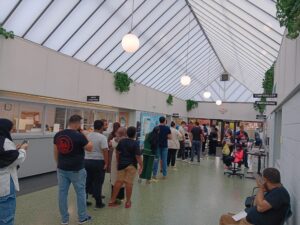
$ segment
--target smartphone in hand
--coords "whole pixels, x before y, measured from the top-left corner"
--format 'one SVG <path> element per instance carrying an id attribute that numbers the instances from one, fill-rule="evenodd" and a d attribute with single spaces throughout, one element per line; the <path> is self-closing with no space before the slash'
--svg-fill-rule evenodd
<path id="1" fill-rule="evenodd" d="M 29 141 L 25 139 L 24 139 L 21 145 L 28 144 L 29 144 Z"/>

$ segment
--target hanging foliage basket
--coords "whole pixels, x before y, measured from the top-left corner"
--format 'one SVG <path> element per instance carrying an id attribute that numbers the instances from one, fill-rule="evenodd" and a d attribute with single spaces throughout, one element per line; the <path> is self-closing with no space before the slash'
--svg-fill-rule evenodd
<path id="1" fill-rule="evenodd" d="M 0 27 L 0 36 L 2 36 L 6 39 L 14 39 L 14 35 L 13 31 L 9 31 L 9 32 L 1 26 Z"/>
<path id="2" fill-rule="evenodd" d="M 276 6 L 277 10 L 276 14 L 281 26 L 285 26 L 288 30 L 287 37 L 291 39 L 294 39 L 298 37 L 300 33 L 300 1 L 298 0 L 277 0 Z"/>
<path id="3" fill-rule="evenodd" d="M 117 72 L 114 74 L 115 82 L 114 80 L 115 90 L 121 93 L 126 92 L 128 92 L 130 89 L 130 84 L 134 82 L 133 81 L 131 78 L 130 79 L 127 73 L 123 72 Z"/>
<path id="4" fill-rule="evenodd" d="M 198 102 L 196 101 L 190 100 L 186 100 L 186 105 L 187 111 L 191 111 L 193 109 L 198 107 Z"/>
<path id="5" fill-rule="evenodd" d="M 170 93 L 166 101 L 168 105 L 173 105 L 173 97 Z"/>

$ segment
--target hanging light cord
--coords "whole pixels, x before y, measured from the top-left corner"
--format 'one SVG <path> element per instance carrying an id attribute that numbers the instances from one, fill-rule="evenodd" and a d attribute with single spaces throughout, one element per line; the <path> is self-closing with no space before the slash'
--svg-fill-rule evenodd
<path id="1" fill-rule="evenodd" d="M 133 21 L 134 7 L 134 0 L 132 0 L 132 9 L 131 20 L 130 33 L 132 33 L 133 25 Z"/>
<path id="2" fill-rule="evenodd" d="M 188 63 L 189 49 L 190 35 L 190 20 L 191 22 L 190 18 L 190 14 L 189 13 L 189 18 L 188 31 L 189 29 L 188 34 L 188 40 L 187 44 L 186 57 L 186 72 L 185 70 L 187 76 L 188 67 Z"/>

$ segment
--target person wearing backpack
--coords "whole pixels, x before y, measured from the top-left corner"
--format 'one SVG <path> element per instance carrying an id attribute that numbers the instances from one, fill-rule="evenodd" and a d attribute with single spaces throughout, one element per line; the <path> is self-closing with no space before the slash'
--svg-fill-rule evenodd
<path id="1" fill-rule="evenodd" d="M 29 145 L 25 142 L 21 145 L 15 145 L 12 140 L 11 136 L 11 132 L 13 128 L 13 124 L 10 120 L 4 119 L 0 119 L 0 225 L 14 225 L 14 220 L 16 208 L 16 191 L 19 191 L 19 186 L 17 173 L 17 169 L 20 164 L 25 160 L 26 156 L 26 151 Z"/>

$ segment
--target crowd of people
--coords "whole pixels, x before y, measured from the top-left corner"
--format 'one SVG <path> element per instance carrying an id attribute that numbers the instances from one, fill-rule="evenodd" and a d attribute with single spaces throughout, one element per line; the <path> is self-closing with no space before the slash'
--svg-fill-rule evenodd
<path id="1" fill-rule="evenodd" d="M 99 209 L 105 207 L 102 189 L 107 171 L 110 175 L 111 191 L 111 197 L 108 204 L 109 207 L 118 207 L 124 202 L 125 208 L 131 208 L 131 199 L 134 181 L 137 174 L 142 174 L 144 165 L 136 128 L 132 126 L 126 129 L 117 122 L 113 124 L 113 129 L 108 138 L 103 134 L 108 128 L 107 120 L 95 120 L 92 132 L 86 132 L 82 130 L 82 116 L 74 115 L 69 118 L 68 128 L 57 133 L 54 138 L 54 158 L 57 164 L 58 194 L 59 209 L 61 217 L 61 224 L 69 224 L 68 199 L 69 188 L 72 183 L 76 194 L 77 204 L 78 224 L 88 223 L 92 218 L 87 212 L 87 208 L 94 204 L 89 200 L 89 196 L 95 200 L 94 208 Z M 176 170 L 176 160 L 180 159 L 190 163 L 194 164 L 195 154 L 197 160 L 196 164 L 200 163 L 201 157 L 206 150 L 206 146 L 208 141 L 208 154 L 215 157 L 219 139 L 217 126 L 210 126 L 210 132 L 206 124 L 200 126 L 199 122 L 186 124 L 183 120 L 178 128 L 172 121 L 169 128 L 165 117 L 160 117 L 158 125 L 146 136 L 144 145 L 149 147 L 154 157 L 154 161 L 151 167 L 151 181 L 166 180 L 168 175 L 168 168 Z M 17 174 L 17 169 L 24 160 L 28 146 L 27 141 L 18 146 L 14 144 L 10 134 L 13 128 L 13 123 L 6 119 L 0 119 L 0 224 L 6 224 L 13 225 L 16 206 L 16 196 L 15 191 L 19 189 Z M 264 220 L 274 221 L 282 217 L 289 206 L 289 196 L 286 190 L 281 184 L 279 171 L 273 168 L 264 169 L 263 177 L 257 183 L 259 190 L 253 208 L 248 213 L 247 217 L 239 221 L 234 221 L 231 215 L 222 215 L 220 225 L 235 224 L 244 224 L 248 225 L 255 224 L 268 225 L 274 222 L 264 222 Z M 234 134 L 226 123 L 224 131 L 225 135 L 222 141 L 223 161 L 226 167 L 230 167 L 233 162 L 242 162 L 247 168 L 247 156 L 246 143 L 250 139 L 242 124 L 239 131 Z M 236 161 L 239 156 L 240 161 Z M 161 172 L 162 177 L 158 177 Z"/>

